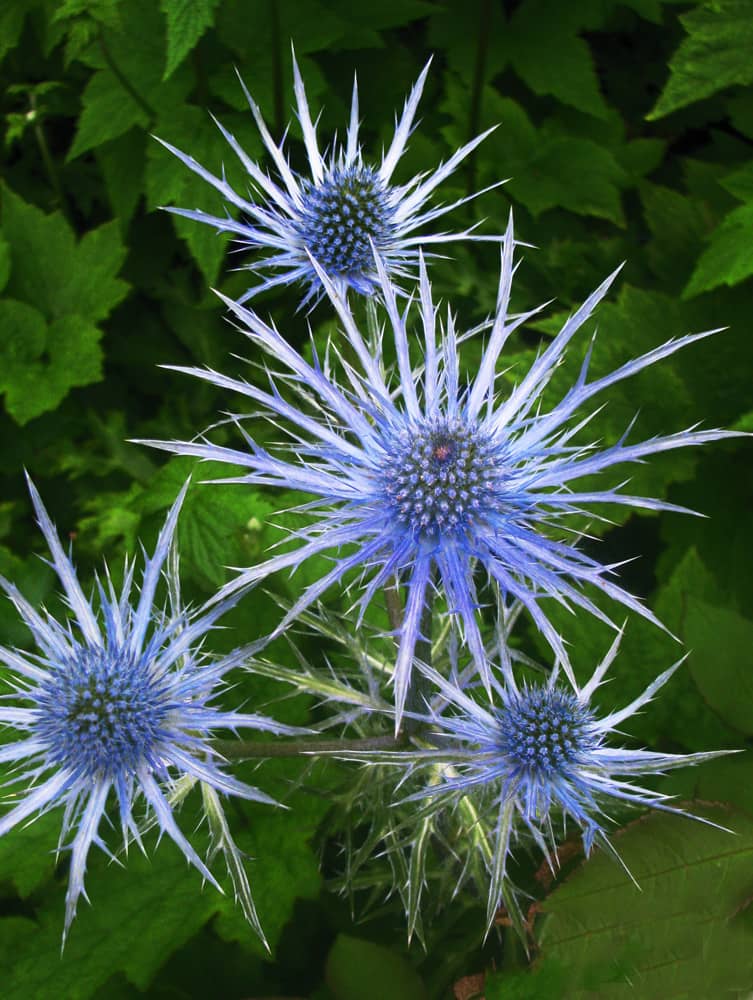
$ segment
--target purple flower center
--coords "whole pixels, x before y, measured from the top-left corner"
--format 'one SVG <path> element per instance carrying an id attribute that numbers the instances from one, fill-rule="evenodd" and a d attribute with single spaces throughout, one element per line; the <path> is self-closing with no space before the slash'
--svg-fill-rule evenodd
<path id="1" fill-rule="evenodd" d="M 389 506 L 403 526 L 426 536 L 466 532 L 495 507 L 497 476 L 493 460 L 494 448 L 476 426 L 467 425 L 460 419 L 451 420 L 440 418 L 428 422 L 422 427 L 405 427 L 391 444 L 388 458 L 382 470 L 384 491 Z"/>
<path id="2" fill-rule="evenodd" d="M 374 271 L 372 243 L 379 250 L 391 239 L 394 228 L 391 209 L 388 203 L 385 187 L 375 171 L 364 166 L 352 166 L 347 168 L 334 168 L 319 184 L 309 186 L 303 193 L 303 206 L 297 227 L 306 248 L 320 265 L 331 275 L 353 278 Z"/>
<path id="3" fill-rule="evenodd" d="M 590 731 L 591 715 L 588 709 L 579 703 L 575 694 L 557 688 L 531 687 L 521 691 L 517 699 L 512 699 L 505 709 L 500 712 L 499 749 L 516 767 L 543 777 L 561 774 L 585 752 L 593 748 L 595 743 Z"/>

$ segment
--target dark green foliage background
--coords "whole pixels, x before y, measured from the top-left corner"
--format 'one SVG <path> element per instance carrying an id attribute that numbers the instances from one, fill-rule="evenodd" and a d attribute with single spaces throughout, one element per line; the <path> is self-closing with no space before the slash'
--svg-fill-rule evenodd
<path id="1" fill-rule="evenodd" d="M 151 132 L 184 148 L 215 172 L 224 159 L 231 181 L 245 183 L 207 112 L 215 113 L 254 157 L 263 153 L 233 71 L 237 66 L 278 136 L 292 113 L 289 38 L 295 42 L 312 105 L 324 105 L 321 135 L 343 129 L 353 70 L 358 69 L 366 145 L 377 154 L 389 137 L 393 116 L 429 54 L 435 57 L 403 176 L 431 167 L 472 134 L 495 122 L 502 125 L 442 191 L 445 201 L 508 175 L 509 185 L 478 200 L 454 226 L 486 217 L 483 232 L 500 232 L 513 205 L 519 237 L 536 245 L 519 273 L 516 306 L 554 297 L 553 313 L 566 312 L 624 258 L 628 263 L 608 303 L 599 308 L 596 374 L 675 335 L 726 324 L 730 329 L 611 392 L 597 432 L 613 442 L 637 410 L 640 437 L 703 423 L 753 429 L 753 0 L 678 3 L 660 0 L 447 0 L 392 0 L 355 4 L 347 0 L 5 0 L 0 11 L 0 83 L 5 132 L 0 255 L 0 569 L 34 601 L 59 607 L 52 573 L 42 561 L 21 472 L 28 468 L 86 578 L 104 555 L 116 568 L 141 538 L 147 546 L 191 465 L 126 443 L 132 437 L 190 437 L 236 403 L 156 366 L 193 363 L 246 371 L 230 354 L 254 352 L 225 321 L 210 286 L 239 296 L 246 276 L 229 270 L 226 243 L 210 230 L 157 211 L 165 203 L 220 211 L 219 199 L 150 137 Z M 753 753 L 748 752 L 664 783 L 736 832 L 736 837 L 674 818 L 647 816 L 619 833 L 617 842 L 643 893 L 605 856 L 570 861 L 558 883 L 541 876 L 532 969 L 517 944 L 493 933 L 482 950 L 481 908 L 470 893 L 451 901 L 421 947 L 406 948 L 401 908 L 389 901 L 362 924 L 323 885 L 338 863 L 327 849 L 322 876 L 317 829 L 328 807 L 326 768 L 312 772 L 301 791 L 299 765 L 258 768 L 252 778 L 293 805 L 294 815 L 242 804 L 231 813 L 274 955 L 266 957 L 230 900 L 205 889 L 168 843 L 121 869 L 93 851 L 87 883 L 90 896 L 60 959 L 66 861 L 55 862 L 56 813 L 0 840 L 0 991 L 4 998 L 161 998 L 312 996 L 322 1000 L 472 996 L 486 970 L 486 999 L 577 996 L 686 997 L 746 996 L 753 987 Z M 703 510 L 709 520 L 644 514 L 597 528 L 605 561 L 639 556 L 621 575 L 693 650 L 686 665 L 630 730 L 638 743 L 670 752 L 748 746 L 753 735 L 753 475 L 748 441 L 657 458 L 631 471 L 634 488 Z M 185 587 L 192 600 L 203 600 L 228 577 L 223 566 L 248 564 L 281 535 L 273 517 L 291 498 L 196 484 L 189 494 L 180 530 Z M 470 327 L 493 308 L 497 267 L 495 248 L 459 246 L 432 270 L 436 287 Z M 602 705 L 623 704 L 679 655 L 673 640 L 635 620 Z M 258 594 L 244 600 L 218 644 L 248 641 L 271 628 L 279 611 L 273 598 Z M 587 672 L 605 650 L 610 635 L 590 618 L 566 616 L 561 623 L 577 668 Z M 310 708 L 260 680 L 243 680 L 237 695 L 299 723 Z M 307 331 L 292 293 L 256 301 L 301 346 Z M 549 319 L 522 332 L 508 354 L 520 371 L 554 327 Z M 25 645 L 28 639 L 4 601 L 0 606 L 0 642 Z M 287 598 L 305 584 L 303 573 L 271 584 Z M 556 382 L 564 385 L 586 348 L 587 332 Z M 311 317 L 317 334 L 330 328 L 323 306 Z M 292 126 L 293 162 L 303 162 L 296 124 Z M 190 801 L 182 822 L 194 826 Z"/>

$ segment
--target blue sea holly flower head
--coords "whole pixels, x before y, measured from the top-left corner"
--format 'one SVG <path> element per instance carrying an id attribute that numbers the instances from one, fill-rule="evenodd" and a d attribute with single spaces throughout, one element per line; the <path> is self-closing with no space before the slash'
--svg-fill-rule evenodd
<path id="1" fill-rule="evenodd" d="M 401 314 L 385 265 L 375 257 L 395 354 L 385 350 L 384 330 L 369 347 L 346 300 L 318 263 L 314 265 L 335 308 L 353 356 L 342 359 L 337 375 L 329 357 L 306 362 L 273 327 L 236 302 L 225 299 L 245 334 L 288 370 L 281 377 L 268 372 L 268 389 L 206 369 L 175 368 L 253 400 L 257 416 L 276 422 L 290 434 L 292 456 L 264 449 L 245 431 L 246 449 L 215 446 L 209 440 L 145 442 L 172 452 L 232 463 L 249 469 L 245 475 L 229 481 L 303 491 L 313 497 L 304 508 L 314 520 L 298 531 L 299 546 L 240 572 L 223 593 L 254 584 L 269 574 L 324 552 L 334 553 L 334 564 L 304 591 L 280 625 L 280 629 L 350 571 L 360 571 L 366 583 L 359 598 L 362 613 L 378 590 L 397 578 L 405 587 L 405 603 L 394 673 L 396 724 L 400 722 L 414 664 L 424 611 L 440 590 L 488 689 L 492 677 L 480 632 L 475 571 L 480 567 L 508 600 L 520 600 L 569 675 L 567 650 L 541 604 L 546 596 L 609 620 L 582 586 L 588 584 L 654 622 L 653 613 L 612 579 L 614 570 L 578 548 L 578 536 L 567 532 L 566 517 L 585 513 L 593 502 L 659 510 L 686 510 L 666 502 L 629 495 L 614 489 L 579 491 L 573 484 L 583 477 L 660 452 L 724 438 L 726 431 L 692 429 L 631 444 L 624 438 L 612 445 L 574 444 L 575 436 L 593 414 L 577 418 L 576 411 L 598 393 L 715 331 L 673 339 L 600 378 L 588 381 L 588 356 L 574 382 L 554 406 L 545 406 L 541 397 L 571 340 L 590 317 L 617 274 L 610 275 L 572 315 L 511 391 L 498 387 L 498 359 L 508 337 L 539 310 L 512 315 L 508 310 L 514 271 L 512 219 L 504 236 L 496 310 L 475 376 L 465 385 L 459 372 L 459 340 L 451 312 L 441 326 L 423 262 L 420 267 L 418 303 L 423 337 L 409 331 L 412 303 Z"/>
<path id="2" fill-rule="evenodd" d="M 215 227 L 219 231 L 235 234 L 240 246 L 267 254 L 247 267 L 266 276 L 240 298 L 241 304 L 267 288 L 301 283 L 308 288 L 300 305 L 314 304 L 324 293 L 313 258 L 342 293 L 348 288 L 368 296 L 379 288 L 374 262 L 374 248 L 393 277 L 405 275 L 418 258 L 418 248 L 463 239 L 485 239 L 472 234 L 476 227 L 457 233 L 428 233 L 425 228 L 447 213 L 497 185 L 447 204 L 428 207 L 433 192 L 493 129 L 488 130 L 456 150 L 445 163 L 400 185 L 392 180 L 408 141 L 431 62 L 426 65 L 407 99 L 392 140 L 379 165 L 364 160 L 359 139 L 359 108 L 357 84 L 354 80 L 350 118 L 344 146 L 334 140 L 329 150 L 321 151 L 300 71 L 293 53 L 294 90 L 310 173 L 305 177 L 291 170 L 284 148 L 284 137 L 278 146 L 271 137 L 259 109 L 241 79 L 241 84 L 263 141 L 279 175 L 274 179 L 247 155 L 232 134 L 215 119 L 217 125 L 249 176 L 250 190 L 245 196 L 236 192 L 226 180 L 211 173 L 188 154 L 161 140 L 162 144 L 222 195 L 228 205 L 241 212 L 241 219 L 213 216 L 200 210 L 169 207 L 168 211 Z"/>
<path id="3" fill-rule="evenodd" d="M 28 483 L 37 517 L 73 618 L 61 623 L 45 611 L 37 611 L 10 582 L 0 576 L 0 584 L 32 634 L 37 652 L 0 647 L 0 662 L 11 672 L 3 678 L 13 691 L 0 701 L 0 722 L 21 735 L 0 745 L 0 763 L 12 765 L 9 781 L 16 803 L 0 820 L 0 836 L 61 804 L 64 808 L 59 849 L 71 849 L 63 941 L 75 915 L 84 880 L 88 852 L 93 843 L 111 854 L 99 831 L 109 798 L 116 800 L 125 848 L 133 840 L 143 849 L 142 833 L 133 811 L 142 797 L 153 825 L 170 837 L 206 880 L 219 889 L 217 881 L 177 825 L 173 810 L 177 783 L 188 778 L 201 784 L 212 807 L 210 828 L 220 803 L 216 793 L 276 804 L 266 794 L 228 775 L 210 741 L 215 731 L 245 728 L 280 733 L 299 732 L 265 717 L 220 708 L 214 701 L 226 686 L 225 675 L 239 661 L 236 654 L 213 659 L 200 652 L 201 641 L 228 605 L 220 604 L 191 616 L 178 605 L 177 557 L 171 557 L 166 577 L 171 597 L 168 614 L 155 605 L 155 593 L 171 547 L 186 484 L 168 514 L 153 556 L 146 559 L 140 591 L 134 585 L 134 563 L 126 565 L 122 590 L 118 595 L 105 566 L 105 584 L 97 580 L 96 602 L 86 597 L 33 483 Z M 233 854 L 232 840 L 225 836 L 220 846 Z M 243 907 L 261 935 L 252 907 Z"/>
<path id="4" fill-rule="evenodd" d="M 490 879 L 486 922 L 490 927 L 503 900 L 508 909 L 515 906 L 507 868 L 513 843 L 527 833 L 544 854 L 553 872 L 558 861 L 555 826 L 571 820 L 580 828 L 587 857 L 595 844 L 620 859 L 606 832 L 610 822 L 608 812 L 623 804 L 644 810 L 655 809 L 717 825 L 670 804 L 673 797 L 643 786 L 639 778 L 706 761 L 735 751 L 724 750 L 686 754 L 667 754 L 615 745 L 614 734 L 622 735 L 621 725 L 650 702 L 683 662 L 683 658 L 661 674 L 627 706 L 600 715 L 592 701 L 618 653 L 622 631 L 584 686 L 562 681 L 557 665 L 543 681 L 519 684 L 503 649 L 500 655 L 501 670 L 491 674 L 492 697 L 480 703 L 456 681 L 428 668 L 428 672 L 443 697 L 418 718 L 435 749 L 361 755 L 361 759 L 402 764 L 413 777 L 430 770 L 431 780 L 403 800 L 409 803 L 440 799 L 443 807 L 452 807 L 458 798 L 469 796 L 477 805 L 481 829 L 491 832 L 491 848 L 483 855 Z"/>

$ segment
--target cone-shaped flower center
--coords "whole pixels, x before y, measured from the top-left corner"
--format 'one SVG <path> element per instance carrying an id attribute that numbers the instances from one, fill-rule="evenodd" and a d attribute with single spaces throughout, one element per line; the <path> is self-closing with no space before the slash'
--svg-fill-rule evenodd
<path id="1" fill-rule="evenodd" d="M 375 171 L 363 166 L 335 167 L 319 184 L 308 187 L 303 193 L 303 207 L 297 226 L 307 250 L 329 275 L 353 277 L 373 270 L 373 254 L 371 240 L 377 248 L 382 248 L 392 235 L 394 225 L 384 185 Z"/>
<path id="2" fill-rule="evenodd" d="M 492 459 L 493 448 L 475 426 L 469 426 L 460 420 L 441 418 L 428 422 L 421 428 L 407 427 L 396 438 L 383 470 L 384 489 L 387 501 L 402 524 L 416 532 L 429 536 L 443 533 L 467 531 L 489 511 L 494 502 L 496 475 Z"/>
<path id="3" fill-rule="evenodd" d="M 57 763 L 79 774 L 112 776 L 125 768 L 130 772 L 150 757 L 160 737 L 161 727 L 170 706 L 164 701 L 160 691 L 141 662 L 134 661 L 127 653 L 83 648 L 77 659 L 61 664 L 59 671 L 51 676 L 38 700 L 41 712 L 39 732 Z"/>
<path id="4" fill-rule="evenodd" d="M 581 754 L 594 746 L 594 739 L 590 732 L 591 715 L 588 709 L 580 704 L 573 693 L 555 688 L 533 687 L 521 691 L 500 714 L 500 734 L 499 743 L 501 751 L 515 766 L 545 777 L 564 772 Z"/>

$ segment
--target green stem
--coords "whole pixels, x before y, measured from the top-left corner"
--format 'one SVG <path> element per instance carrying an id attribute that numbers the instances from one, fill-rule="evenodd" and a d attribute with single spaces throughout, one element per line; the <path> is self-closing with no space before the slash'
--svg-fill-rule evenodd
<path id="1" fill-rule="evenodd" d="M 219 740 L 213 742 L 214 748 L 225 757 L 229 759 L 273 758 L 307 756 L 321 754 L 330 756 L 337 752 L 400 749 L 407 745 L 405 739 L 391 735 L 357 739 L 333 739 L 309 738 L 297 740 L 257 741 L 241 741 Z"/>
<path id="2" fill-rule="evenodd" d="M 270 19 L 272 35 L 272 68 L 274 103 L 274 117 L 276 132 L 278 136 L 282 135 L 284 128 L 283 85 L 282 69 L 280 20 L 277 0 L 270 0 L 269 6 L 270 10 Z"/>
<path id="3" fill-rule="evenodd" d="M 492 9 L 491 0 L 482 0 L 473 80 L 472 87 L 469 119 L 468 142 L 478 134 L 481 110 L 481 102 L 489 41 L 491 30 L 491 19 Z M 476 156 L 476 149 L 469 156 L 467 162 L 467 192 L 470 196 L 475 186 Z"/>
<path id="4" fill-rule="evenodd" d="M 380 326 L 375 296 L 371 295 L 366 297 L 366 312 L 367 334 L 367 340 L 369 352 L 373 358 L 377 359 L 380 355 L 378 348 L 380 340 Z"/>
<path id="5" fill-rule="evenodd" d="M 414 662 L 405 703 L 405 713 L 401 728 L 401 734 L 406 737 L 410 737 L 420 729 L 420 723 L 415 718 L 411 718 L 407 713 L 423 713 L 426 709 L 426 693 L 431 689 L 425 676 L 415 664 L 415 661 L 420 661 L 430 667 L 432 664 L 433 578 L 427 588 L 426 602 L 422 611 L 419 629 L 420 637 L 416 644 L 414 654 Z"/>
<path id="6" fill-rule="evenodd" d="M 30 113 L 32 117 L 35 136 L 47 174 L 56 196 L 61 210 L 65 216 L 69 218 L 67 202 L 54 161 L 51 155 L 44 130 L 42 126 L 36 101 L 36 96 L 33 92 L 30 96 Z"/>

